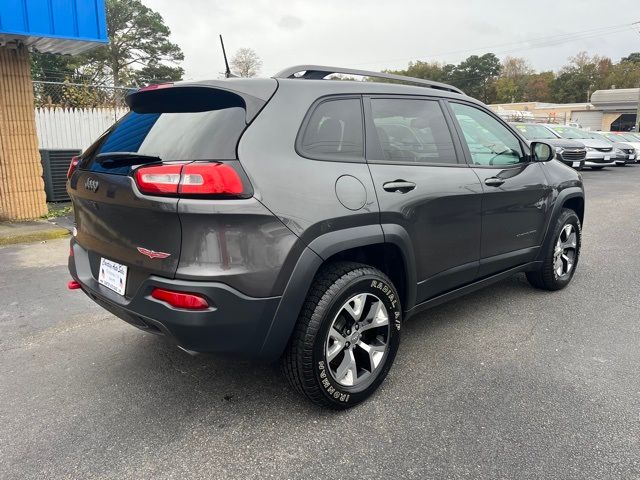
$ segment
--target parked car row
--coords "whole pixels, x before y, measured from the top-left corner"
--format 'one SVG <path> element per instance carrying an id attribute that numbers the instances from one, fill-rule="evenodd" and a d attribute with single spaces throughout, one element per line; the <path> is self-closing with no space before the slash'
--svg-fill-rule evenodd
<path id="1" fill-rule="evenodd" d="M 532 123 L 511 123 L 527 141 L 543 141 L 553 146 L 556 151 L 556 159 L 570 166 L 579 170 L 586 167 L 596 170 L 609 166 L 623 166 L 629 163 L 635 163 L 640 161 L 640 134 L 632 132 L 595 132 L 583 130 L 575 127 L 563 125 Z"/>

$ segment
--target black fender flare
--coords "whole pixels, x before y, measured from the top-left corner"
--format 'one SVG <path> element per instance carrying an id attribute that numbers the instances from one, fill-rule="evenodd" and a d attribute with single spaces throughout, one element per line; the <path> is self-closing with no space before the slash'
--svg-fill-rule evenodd
<path id="1" fill-rule="evenodd" d="M 275 360 L 282 354 L 295 327 L 301 309 L 314 278 L 318 270 L 325 260 L 338 253 L 350 249 L 389 242 L 399 247 L 404 257 L 407 286 L 407 298 L 415 304 L 415 264 L 412 250 L 405 250 L 410 246 L 408 233 L 401 227 L 393 228 L 397 226 L 376 224 L 355 227 L 333 231 L 319 236 L 310 243 L 302 252 L 295 265 L 285 288 L 278 306 L 265 337 L 259 356 L 268 360 Z M 408 306 L 403 306 L 406 311 Z"/>
<path id="2" fill-rule="evenodd" d="M 584 201 L 584 191 L 579 187 L 569 187 L 560 191 L 554 201 L 551 214 L 547 222 L 543 244 L 539 250 L 536 260 L 538 261 L 542 261 L 545 253 L 549 247 L 549 243 L 553 241 L 551 237 L 552 227 L 558 219 L 567 200 L 578 197 L 582 198 Z"/>

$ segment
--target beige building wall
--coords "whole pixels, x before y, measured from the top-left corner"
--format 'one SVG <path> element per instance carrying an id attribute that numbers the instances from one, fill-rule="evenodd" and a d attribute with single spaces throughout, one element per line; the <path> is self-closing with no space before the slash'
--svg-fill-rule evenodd
<path id="1" fill-rule="evenodd" d="M 0 47 L 0 220 L 22 220 L 40 217 L 47 213 L 46 199 L 42 177 L 42 170 L 35 125 L 33 89 L 30 71 L 29 54 L 25 48 L 11 49 Z"/>

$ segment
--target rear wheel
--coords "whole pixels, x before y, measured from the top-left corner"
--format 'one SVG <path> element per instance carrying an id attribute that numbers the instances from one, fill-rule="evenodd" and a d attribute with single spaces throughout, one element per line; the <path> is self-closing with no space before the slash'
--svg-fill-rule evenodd
<path id="1" fill-rule="evenodd" d="M 547 248 L 542 266 L 539 270 L 527 273 L 527 279 L 534 287 L 547 290 L 559 290 L 567 286 L 573 277 L 578 262 L 581 245 L 581 226 L 579 218 L 573 210 L 563 209 L 553 228 L 553 240 Z"/>
<path id="2" fill-rule="evenodd" d="M 283 359 L 283 371 L 294 388 L 318 405 L 336 409 L 346 409 L 363 401 L 375 391 L 385 378 L 392 364 L 399 346 L 402 310 L 396 289 L 387 277 L 377 269 L 361 264 L 349 262 L 338 262 L 325 266 L 316 277 L 300 314 L 297 326 Z"/>

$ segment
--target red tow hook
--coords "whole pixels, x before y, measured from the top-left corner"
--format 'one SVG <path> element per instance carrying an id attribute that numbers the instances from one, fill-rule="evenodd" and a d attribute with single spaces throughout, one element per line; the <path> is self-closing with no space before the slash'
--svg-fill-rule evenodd
<path id="1" fill-rule="evenodd" d="M 81 287 L 81 286 L 77 281 L 73 280 L 72 280 L 67 283 L 67 288 L 70 290 L 80 289 Z"/>

